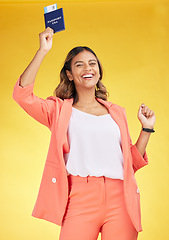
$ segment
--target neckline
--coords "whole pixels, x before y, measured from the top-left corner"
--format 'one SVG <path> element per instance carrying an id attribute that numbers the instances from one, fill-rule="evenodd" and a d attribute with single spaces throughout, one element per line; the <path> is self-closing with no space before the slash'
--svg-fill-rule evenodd
<path id="1" fill-rule="evenodd" d="M 77 111 L 91 116 L 98 117 L 109 116 L 111 114 L 109 113 L 101 115 L 96 115 L 85 112 L 80 110 L 73 107 L 72 108 L 76 110 L 77 110 Z"/>

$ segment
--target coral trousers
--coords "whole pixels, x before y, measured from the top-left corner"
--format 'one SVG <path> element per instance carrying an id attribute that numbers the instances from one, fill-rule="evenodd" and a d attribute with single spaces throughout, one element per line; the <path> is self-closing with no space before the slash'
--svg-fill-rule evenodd
<path id="1" fill-rule="evenodd" d="M 84 177 L 78 176 L 68 175 L 69 190 L 69 194 L 68 201 L 65 213 L 63 218 L 61 227 L 60 232 L 59 240 L 97 240 L 100 231 L 101 233 L 101 240 L 137 240 L 138 233 L 134 227 L 128 214 L 125 203 L 124 196 L 123 184 L 123 180 L 117 179 L 108 178 L 104 176 L 99 177 L 91 176 Z"/>

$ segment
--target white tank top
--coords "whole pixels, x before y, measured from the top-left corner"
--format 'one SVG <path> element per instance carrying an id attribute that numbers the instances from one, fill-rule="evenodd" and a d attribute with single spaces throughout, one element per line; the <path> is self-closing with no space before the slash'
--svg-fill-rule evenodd
<path id="1" fill-rule="evenodd" d="M 119 127 L 113 119 L 110 114 L 98 116 L 83 112 L 73 107 L 72 108 L 72 113 L 69 124 L 68 129 L 68 139 L 70 148 L 70 152 L 64 154 L 66 168 L 69 174 L 76 176 L 78 175 L 82 177 L 91 176 L 97 176 L 95 177 L 104 176 L 110 178 L 123 180 L 123 156 L 121 146 L 121 137 Z"/>

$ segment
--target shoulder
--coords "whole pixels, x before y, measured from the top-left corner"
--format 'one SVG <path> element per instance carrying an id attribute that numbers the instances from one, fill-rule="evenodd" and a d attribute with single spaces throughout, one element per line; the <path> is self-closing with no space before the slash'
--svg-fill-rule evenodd
<path id="1" fill-rule="evenodd" d="M 112 103 L 112 106 L 115 107 L 120 110 L 125 111 L 125 108 L 124 107 L 114 103 Z"/>
<path id="2" fill-rule="evenodd" d="M 46 98 L 48 99 L 46 100 L 50 100 L 57 103 L 61 105 L 65 102 L 73 102 L 73 98 L 67 99 L 69 98 L 63 99 L 60 98 L 55 96 L 50 96 Z"/>
<path id="3" fill-rule="evenodd" d="M 110 102 L 108 103 L 112 105 L 110 107 L 113 111 L 114 109 L 117 113 L 118 111 L 119 116 L 120 114 L 121 116 L 122 117 L 126 120 L 127 119 L 126 110 L 124 107 L 114 103 Z"/>
<path id="4" fill-rule="evenodd" d="M 61 104 L 63 103 L 63 100 L 60 98 L 54 96 L 50 96 L 46 98 L 48 99 L 46 100 L 54 101 L 52 102 L 57 102 Z"/>
<path id="5" fill-rule="evenodd" d="M 71 102 L 71 99 L 62 99 L 58 97 L 54 96 L 50 96 L 45 99 L 48 101 L 49 105 L 50 104 L 58 108 L 58 107 L 61 108 L 62 108 L 63 105 L 68 102 Z"/>
<path id="6" fill-rule="evenodd" d="M 47 101 L 50 106 L 51 104 L 54 108 L 59 109 L 60 109 L 64 106 L 63 105 L 67 106 L 65 105 L 69 106 L 72 105 L 73 101 L 73 98 L 67 99 L 69 98 L 63 99 L 62 99 L 58 97 L 54 96 L 50 96 L 46 98 L 46 102 Z"/>
<path id="7" fill-rule="evenodd" d="M 110 107 L 115 108 L 125 113 L 126 111 L 124 107 L 114 103 L 110 102 L 108 102 L 110 106 Z"/>
<path id="8" fill-rule="evenodd" d="M 126 110 L 125 112 L 125 108 L 117 104 L 113 103 L 110 101 L 104 100 L 100 98 L 98 98 L 96 99 L 107 107 L 113 110 L 115 110 L 124 114 L 125 114 Z"/>
<path id="9" fill-rule="evenodd" d="M 48 110 L 51 112 L 53 112 L 57 110 L 55 109 L 59 110 L 61 109 L 63 104 L 63 100 L 60 98 L 53 96 L 48 96 L 44 101 L 44 103 L 48 106 Z"/>

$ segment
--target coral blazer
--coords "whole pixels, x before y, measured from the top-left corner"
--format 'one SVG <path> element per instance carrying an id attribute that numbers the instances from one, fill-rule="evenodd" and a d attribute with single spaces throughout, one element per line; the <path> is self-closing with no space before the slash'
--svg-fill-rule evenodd
<path id="1" fill-rule="evenodd" d="M 57 97 L 52 96 L 45 99 L 37 97 L 33 92 L 34 83 L 28 86 L 22 87 L 19 85 L 20 77 L 14 87 L 13 98 L 26 112 L 36 120 L 49 128 L 51 132 L 51 136 L 49 148 L 44 168 L 38 195 L 32 214 L 34 217 L 46 220 L 61 226 L 68 199 L 69 188 L 67 176 L 67 172 L 64 159 L 64 153 L 68 153 L 70 149 L 69 147 L 67 131 L 72 111 L 73 98 L 63 100 Z M 124 163 L 124 193 L 127 210 L 135 228 L 138 232 L 142 230 L 141 222 L 140 199 L 140 195 L 134 174 L 140 168 L 148 164 L 148 160 L 146 152 L 142 158 L 142 156 L 137 149 L 135 145 L 132 145 L 131 139 L 129 134 L 125 110 L 123 107 L 117 105 L 99 98 L 95 98 L 107 108 L 112 117 L 118 125 L 121 133 L 122 148 Z"/>

